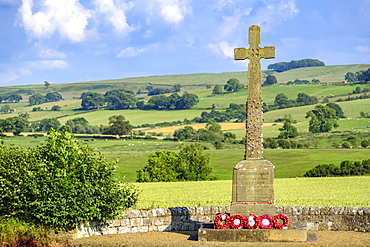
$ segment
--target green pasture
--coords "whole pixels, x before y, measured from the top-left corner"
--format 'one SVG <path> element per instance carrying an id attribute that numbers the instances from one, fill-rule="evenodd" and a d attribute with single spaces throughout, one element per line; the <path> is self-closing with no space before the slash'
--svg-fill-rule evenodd
<path id="1" fill-rule="evenodd" d="M 264 157 L 275 165 L 275 178 L 282 178 L 301 177 L 308 170 L 320 164 L 332 164 L 339 165 L 341 161 L 348 160 L 361 160 L 370 158 L 370 149 L 357 148 L 351 149 L 311 148 L 313 149 L 264 149 Z M 170 150 L 178 152 L 180 142 L 153 140 L 114 140 L 96 139 L 88 138 L 81 139 L 80 137 L 79 141 L 84 143 L 90 147 L 96 152 L 100 152 L 109 160 L 118 160 L 117 167 L 117 178 L 125 178 L 126 181 L 133 182 L 136 180 L 136 170 L 144 167 L 147 163 L 148 156 L 158 150 Z M 222 180 L 228 180 L 232 179 L 232 167 L 244 157 L 244 145 L 240 144 L 235 144 L 227 146 L 223 149 L 219 150 L 214 149 L 212 145 L 208 143 L 204 143 L 209 149 L 204 152 L 210 154 L 210 164 L 213 168 L 215 173 Z M 44 143 L 46 137 L 10 137 L 4 139 L 4 145 L 11 145 L 20 146 L 24 148 L 31 147 L 35 147 Z M 332 141 L 342 142 L 346 138 L 339 135 L 334 139 L 330 138 L 327 145 L 330 147 Z M 308 139 L 314 143 L 317 139 L 313 138 L 312 140 Z M 369 134 L 363 138 L 369 139 Z"/>
<path id="2" fill-rule="evenodd" d="M 359 176 L 357 177 L 341 177 L 319 178 L 285 178 L 275 179 L 274 183 L 275 187 L 275 198 L 277 206 L 316 206 L 337 207 L 341 206 L 358 207 L 370 207 L 370 176 Z M 138 202 L 134 207 L 135 209 L 151 208 L 186 207 L 209 206 L 229 206 L 231 201 L 232 189 L 232 180 L 220 180 L 218 181 L 170 182 L 166 183 L 162 182 L 158 183 L 135 183 L 141 192 Z"/>
<path id="3" fill-rule="evenodd" d="M 332 164 L 339 165 L 341 161 L 348 160 L 361 160 L 370 158 L 370 149 L 356 148 L 351 149 L 313 148 L 308 149 L 264 149 L 264 158 L 272 162 L 275 166 L 275 178 L 282 178 L 301 177 L 308 170 L 320 164 Z M 153 153 L 157 150 L 171 150 L 177 152 L 179 149 L 180 142 L 153 140 L 139 140 L 135 139 L 131 140 L 117 139 L 110 140 L 100 139 L 85 138 L 83 139 L 79 138 L 78 140 L 90 146 L 95 152 L 100 152 L 109 160 L 117 160 L 117 177 L 123 178 L 127 181 L 132 182 L 136 181 L 136 170 L 143 168 L 147 163 L 149 155 Z M 202 143 L 210 149 L 203 152 L 210 154 L 210 164 L 213 168 L 216 175 L 222 180 L 230 180 L 232 177 L 232 167 L 244 157 L 244 145 L 240 144 L 226 145 L 225 149 L 217 150 L 209 143 Z M 10 145 L 19 146 L 24 148 L 31 147 L 35 147 L 44 143 L 46 137 L 9 137 L 4 139 L 4 145 Z M 333 141 L 341 143 L 347 138 L 339 134 L 328 137 L 318 138 L 314 136 L 306 138 L 314 146 L 317 141 L 319 146 L 325 145 L 330 148 Z M 370 135 L 366 134 L 358 139 L 369 139 Z"/>
<path id="4" fill-rule="evenodd" d="M 290 70 L 280 73 L 274 73 L 279 83 L 285 83 L 290 80 L 293 81 L 296 79 L 305 80 L 319 79 L 322 82 L 340 82 L 344 81 L 344 77 L 347 72 L 356 72 L 362 70 L 367 70 L 370 66 L 369 64 L 357 64 L 353 65 L 349 65 L 329 66 L 309 67 Z"/>

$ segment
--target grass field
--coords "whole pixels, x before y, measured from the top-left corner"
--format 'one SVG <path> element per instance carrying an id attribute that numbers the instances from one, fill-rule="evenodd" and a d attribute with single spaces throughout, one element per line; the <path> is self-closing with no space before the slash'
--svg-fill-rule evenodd
<path id="1" fill-rule="evenodd" d="M 300 177 L 308 170 L 320 164 L 332 164 L 339 165 L 341 161 L 348 160 L 361 160 L 370 158 L 370 149 L 356 148 L 358 149 L 326 149 L 321 148 L 317 149 L 264 149 L 264 157 L 275 165 L 275 178 L 285 178 Z M 108 160 L 112 160 L 119 159 L 117 166 L 117 177 L 121 179 L 125 178 L 125 181 L 134 182 L 136 179 L 136 170 L 143 168 L 147 164 L 148 156 L 158 150 L 171 150 L 177 152 L 180 143 L 171 141 L 151 140 L 106 140 L 96 139 L 95 141 L 83 142 L 88 144 L 94 151 L 102 153 Z M 212 145 L 208 143 L 204 143 L 209 149 L 204 152 L 210 154 L 210 166 L 212 166 L 216 175 L 222 180 L 232 180 L 232 167 L 238 162 L 243 159 L 244 153 L 244 145 L 240 144 L 230 145 L 221 150 L 214 149 Z M 4 139 L 4 145 L 10 145 L 21 146 L 25 148 L 38 146 L 45 142 L 46 137 L 33 138 L 33 137 L 13 137 Z M 339 136 L 338 140 L 343 137 Z"/>
<path id="2" fill-rule="evenodd" d="M 275 179 L 275 193 L 276 205 L 281 206 L 331 206 L 370 207 L 370 176 L 360 176 L 358 177 L 342 177 L 320 178 L 295 178 Z M 159 183 L 136 183 L 135 185 L 142 191 L 138 202 L 135 208 L 139 209 L 144 208 L 156 208 L 210 206 L 230 206 L 232 191 L 232 180 L 222 180 L 220 181 L 206 181 Z"/>

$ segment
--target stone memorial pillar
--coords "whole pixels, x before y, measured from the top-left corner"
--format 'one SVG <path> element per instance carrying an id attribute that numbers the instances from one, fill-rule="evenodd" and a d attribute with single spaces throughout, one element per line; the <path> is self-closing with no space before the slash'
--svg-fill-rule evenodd
<path id="1" fill-rule="evenodd" d="M 245 154 L 244 159 L 236 164 L 233 169 L 232 201 L 231 205 L 230 214 L 240 214 L 245 216 L 251 213 L 261 216 L 267 214 L 272 216 L 276 214 L 276 208 L 274 198 L 274 167 L 272 163 L 263 158 L 263 133 L 262 129 L 263 125 L 261 69 L 260 58 L 275 58 L 275 47 L 268 47 L 260 48 L 260 27 L 254 25 L 249 28 L 249 40 L 250 48 L 234 48 L 234 60 L 242 60 L 249 59 L 248 70 L 248 96 L 246 104 L 246 135 Z"/>

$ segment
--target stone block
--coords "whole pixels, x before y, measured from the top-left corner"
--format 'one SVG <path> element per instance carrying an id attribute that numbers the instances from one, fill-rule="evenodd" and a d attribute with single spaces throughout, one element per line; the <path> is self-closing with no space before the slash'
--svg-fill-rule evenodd
<path id="1" fill-rule="evenodd" d="M 145 218 L 148 217 L 149 217 L 149 210 L 141 209 L 143 210 L 140 210 L 141 217 Z"/>
<path id="2" fill-rule="evenodd" d="M 292 215 L 300 215 L 302 212 L 302 207 L 292 207 L 292 213 L 291 211 Z"/>
<path id="3" fill-rule="evenodd" d="M 137 228 L 137 232 L 148 232 L 149 230 L 149 226 L 138 226 Z"/>
<path id="4" fill-rule="evenodd" d="M 122 219 L 120 221 L 120 226 L 130 226 L 130 219 L 126 218 Z"/>
<path id="5" fill-rule="evenodd" d="M 133 227 L 137 227 L 142 225 L 142 218 L 133 218 L 131 219 L 130 220 L 130 226 Z"/>
<path id="6" fill-rule="evenodd" d="M 131 229 L 131 227 L 118 227 L 117 229 L 117 233 L 121 234 L 125 233 L 129 233 Z"/>
<path id="7" fill-rule="evenodd" d="M 119 220 L 113 220 L 113 227 L 119 227 L 121 223 L 121 221 Z"/>
<path id="8" fill-rule="evenodd" d="M 321 215 L 329 215 L 330 213 L 330 207 L 322 207 L 321 210 Z"/>
<path id="9" fill-rule="evenodd" d="M 370 207 L 368 207 L 364 209 L 364 215 L 370 215 Z"/>
<path id="10" fill-rule="evenodd" d="M 206 241 L 229 242 L 307 242 L 307 232 L 303 230 L 266 230 L 258 229 L 254 230 L 246 229 L 212 229 L 207 227 L 203 227 L 198 230 L 198 241 Z"/>
<path id="11" fill-rule="evenodd" d="M 310 208 L 308 207 L 302 207 L 302 215 L 308 215 L 309 211 Z"/>
<path id="12" fill-rule="evenodd" d="M 140 210 L 128 210 L 126 211 L 129 218 L 137 218 L 141 217 L 141 213 Z"/>
<path id="13" fill-rule="evenodd" d="M 188 212 L 190 216 L 192 216 L 196 215 L 196 207 L 188 207 Z"/>

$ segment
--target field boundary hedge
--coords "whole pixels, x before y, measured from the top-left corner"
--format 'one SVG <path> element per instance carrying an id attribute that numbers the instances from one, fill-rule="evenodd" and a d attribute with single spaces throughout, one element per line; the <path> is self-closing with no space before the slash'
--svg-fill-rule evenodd
<path id="1" fill-rule="evenodd" d="M 108 220 L 106 224 L 96 221 L 92 221 L 80 224 L 74 233 L 76 238 L 87 237 L 98 235 L 125 233 L 161 231 L 195 231 L 199 229 L 203 223 L 212 223 L 216 214 L 221 213 L 230 213 L 230 206 L 222 207 L 182 207 L 153 209 L 127 210 L 121 212 L 122 219 Z M 306 230 L 347 231 L 370 231 L 370 208 L 366 207 L 312 207 L 290 206 L 277 206 L 277 213 L 285 213 L 290 219 L 289 229 Z"/>

